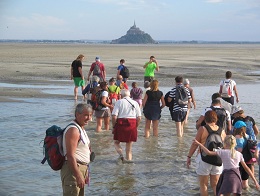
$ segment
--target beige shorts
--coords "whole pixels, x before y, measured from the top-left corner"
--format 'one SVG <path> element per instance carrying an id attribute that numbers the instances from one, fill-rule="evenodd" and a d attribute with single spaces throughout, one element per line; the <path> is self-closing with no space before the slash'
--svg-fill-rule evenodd
<path id="1" fill-rule="evenodd" d="M 201 154 L 198 154 L 196 158 L 196 173 L 199 175 L 217 175 L 222 173 L 223 167 L 224 166 L 217 166 L 211 165 L 201 160 Z"/>
<path id="2" fill-rule="evenodd" d="M 95 110 L 95 115 L 98 119 L 99 118 L 111 117 L 111 113 L 110 109 L 107 109 L 103 110 Z"/>

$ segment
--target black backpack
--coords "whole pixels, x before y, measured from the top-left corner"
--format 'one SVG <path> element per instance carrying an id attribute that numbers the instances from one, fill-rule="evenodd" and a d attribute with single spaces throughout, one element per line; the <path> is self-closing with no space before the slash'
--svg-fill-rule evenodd
<path id="1" fill-rule="evenodd" d="M 164 97 L 165 103 L 166 106 L 169 107 L 170 111 L 173 107 L 173 103 L 174 105 L 173 98 L 171 102 L 168 102 L 168 98 L 170 94 L 171 91 L 170 91 L 166 93 Z"/>
<path id="2" fill-rule="evenodd" d="M 121 74 L 123 78 L 129 78 L 130 75 L 129 70 L 126 66 L 123 65 L 123 67 L 120 72 L 120 76 Z"/>
<path id="3" fill-rule="evenodd" d="M 216 108 L 212 106 L 210 108 L 217 113 L 217 117 L 218 119 L 216 124 L 220 127 L 222 127 L 226 132 L 227 125 L 226 127 L 227 121 L 227 117 L 226 110 L 223 108 Z"/>
<path id="4" fill-rule="evenodd" d="M 184 86 L 176 86 L 175 97 L 175 103 L 179 105 L 180 107 L 184 107 L 184 106 L 188 105 L 188 96 Z"/>
<path id="5" fill-rule="evenodd" d="M 246 139 L 246 144 L 242 150 L 242 152 L 241 152 L 243 156 L 244 160 L 247 164 L 251 164 L 255 162 L 256 162 L 256 158 L 255 158 L 254 154 L 257 148 L 257 142 L 256 140 L 248 139 L 244 137 L 245 141 Z"/>
<path id="6" fill-rule="evenodd" d="M 208 124 L 204 126 L 205 127 L 209 134 L 207 138 L 204 146 L 209 150 L 212 151 L 214 150 L 212 149 L 223 148 L 223 142 L 221 136 L 222 130 L 220 126 L 217 131 L 213 131 Z M 222 161 L 219 155 L 209 156 L 211 155 L 206 155 L 206 153 L 205 152 L 201 150 L 201 157 L 202 161 L 203 161 L 212 165 L 219 166 L 223 165 L 222 164 Z"/>

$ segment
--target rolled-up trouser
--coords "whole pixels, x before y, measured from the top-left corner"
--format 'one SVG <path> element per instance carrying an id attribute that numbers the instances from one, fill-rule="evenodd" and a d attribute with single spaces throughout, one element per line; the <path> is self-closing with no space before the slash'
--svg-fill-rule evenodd
<path id="1" fill-rule="evenodd" d="M 63 196 L 84 196 L 84 188 L 80 189 L 77 185 L 76 177 L 74 176 L 73 172 L 70 167 L 67 161 L 65 161 L 64 165 L 63 165 L 60 173 L 62 184 L 63 192 Z M 77 165 L 84 179 L 86 179 L 88 174 L 88 165 L 79 164 L 79 162 Z"/>

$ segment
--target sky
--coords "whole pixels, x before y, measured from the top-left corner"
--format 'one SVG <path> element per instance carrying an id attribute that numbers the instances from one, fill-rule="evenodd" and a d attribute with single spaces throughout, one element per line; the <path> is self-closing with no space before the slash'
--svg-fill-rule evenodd
<path id="1" fill-rule="evenodd" d="M 127 30 L 135 23 L 141 30 L 151 35 L 154 40 L 160 40 L 189 41 L 193 40 L 208 41 L 260 41 L 260 0 L 0 0 L 0 39 L 40 39 L 63 40 L 111 40 L 116 39 L 126 34 Z"/>

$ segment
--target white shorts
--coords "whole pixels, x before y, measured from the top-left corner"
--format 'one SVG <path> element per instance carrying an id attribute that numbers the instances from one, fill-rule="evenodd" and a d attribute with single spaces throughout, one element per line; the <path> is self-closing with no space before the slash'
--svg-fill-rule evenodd
<path id="1" fill-rule="evenodd" d="M 196 171 L 197 175 L 216 175 L 221 174 L 223 169 L 223 165 L 221 166 L 215 166 L 207 163 L 201 160 L 201 154 L 199 153 L 196 158 Z"/>

